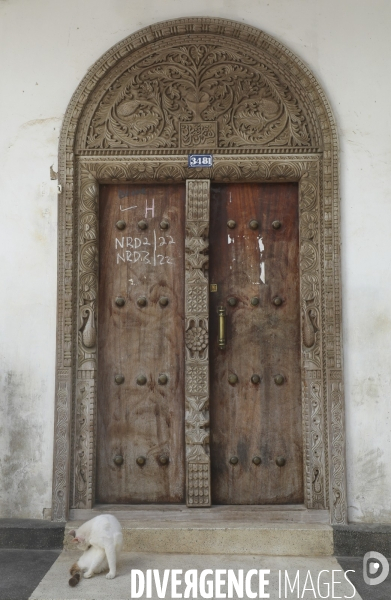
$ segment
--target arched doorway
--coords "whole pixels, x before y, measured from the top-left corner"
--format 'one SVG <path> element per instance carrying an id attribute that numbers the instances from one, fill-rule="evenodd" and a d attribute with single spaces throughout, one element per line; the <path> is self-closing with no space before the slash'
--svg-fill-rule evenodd
<path id="1" fill-rule="evenodd" d="M 330 509 L 331 523 L 346 522 L 346 501 L 341 326 L 337 131 L 327 99 L 313 75 L 288 49 L 257 29 L 224 19 L 190 18 L 160 23 L 137 32 L 107 52 L 91 69 L 71 99 L 64 121 L 60 143 L 59 262 L 57 380 L 53 490 L 53 519 L 64 520 L 70 507 L 89 508 L 95 503 L 96 492 L 97 427 L 101 427 L 97 402 L 97 381 L 101 385 L 98 357 L 99 325 L 103 309 L 99 304 L 98 270 L 102 256 L 99 252 L 99 186 L 117 184 L 117 199 L 125 192 L 121 185 L 186 185 L 186 213 L 182 234 L 186 236 L 186 273 L 183 277 L 184 340 L 208 329 L 209 312 L 204 308 L 215 301 L 209 286 L 218 284 L 208 280 L 207 259 L 210 238 L 210 187 L 223 208 L 233 187 L 279 185 L 296 187 L 296 245 L 298 260 L 295 339 L 299 358 L 286 372 L 273 366 L 259 378 L 272 383 L 281 374 L 284 382 L 299 374 L 295 384 L 300 386 L 300 419 L 295 408 L 296 431 L 290 448 L 298 447 L 294 480 L 301 469 L 301 499 L 308 508 Z M 209 358 L 212 347 L 206 348 L 187 342 L 183 345 L 183 406 L 186 453 L 180 480 L 188 506 L 211 504 L 211 481 L 209 431 Z M 250 461 L 258 454 L 263 467 L 269 461 L 275 477 L 289 464 L 278 449 L 244 448 L 237 439 L 234 451 L 226 446 L 227 460 Z M 213 154 L 213 167 L 189 168 L 188 154 Z M 250 305 L 253 295 L 236 280 L 236 301 Z M 287 301 L 278 290 L 269 299 Z M 273 217 L 269 224 L 280 221 L 284 231 L 284 217 Z M 220 304 L 233 292 L 228 285 Z M 277 411 L 273 423 L 275 428 L 282 417 Z M 262 240 L 258 231 L 256 239 L 260 253 Z M 213 368 L 219 369 L 216 355 L 211 361 Z M 246 225 L 257 218 L 245 215 Z M 214 409 L 214 422 L 223 413 Z M 254 373 L 245 373 L 246 384 Z M 230 382 L 229 394 L 237 384 Z M 290 415 L 293 407 L 284 405 Z M 255 327 L 249 316 L 248 327 Z"/>

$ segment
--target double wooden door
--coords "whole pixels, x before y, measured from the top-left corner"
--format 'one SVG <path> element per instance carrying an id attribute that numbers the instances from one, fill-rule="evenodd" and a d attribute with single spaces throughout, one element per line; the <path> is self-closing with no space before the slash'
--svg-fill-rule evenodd
<path id="1" fill-rule="evenodd" d="M 297 184 L 235 184 L 211 184 L 209 244 L 210 321 L 209 344 L 210 374 L 210 440 L 212 503 L 217 504 L 268 504 L 297 503 L 303 501 L 303 457 L 301 421 L 298 196 Z M 185 498 L 185 411 L 184 407 L 185 343 L 185 184 L 166 185 L 106 185 L 101 187 L 100 199 L 98 373 L 97 501 L 103 503 L 183 503 Z M 221 339 L 221 328 L 224 324 L 224 345 Z"/>

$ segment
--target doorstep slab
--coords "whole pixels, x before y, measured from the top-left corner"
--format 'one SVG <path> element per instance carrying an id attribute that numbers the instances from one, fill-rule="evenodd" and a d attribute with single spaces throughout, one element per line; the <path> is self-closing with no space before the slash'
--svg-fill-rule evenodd
<path id="1" fill-rule="evenodd" d="M 321 525 L 285 525 L 281 524 L 231 527 L 230 525 L 217 527 L 136 528 L 132 527 L 128 528 L 124 522 L 123 526 L 124 542 L 124 549 L 128 551 L 164 553 L 171 552 L 176 553 L 211 554 L 273 555 L 290 556 L 329 556 L 333 554 L 333 532 L 331 526 Z"/>
<path id="2" fill-rule="evenodd" d="M 328 523 L 329 511 L 308 510 L 302 505 L 272 506 L 213 506 L 209 508 L 188 508 L 182 505 L 136 506 L 99 505 L 91 509 L 75 509 L 71 511 L 72 520 L 65 525 L 64 548 L 72 549 L 72 539 L 67 533 L 72 529 L 77 529 L 84 521 L 104 513 L 112 514 L 118 518 L 122 525 L 124 537 L 124 551 L 138 552 L 200 554 L 288 555 L 303 556 L 328 556 L 333 554 L 333 529 Z"/>
<path id="3" fill-rule="evenodd" d="M 315 523 L 311 524 L 279 523 L 230 523 L 186 525 L 178 523 L 152 524 L 121 521 L 124 540 L 124 551 L 140 552 L 188 554 L 224 554 L 298 556 L 331 556 L 333 552 L 333 530 L 331 526 Z M 76 529 L 81 525 L 82 521 L 71 521 L 66 524 L 64 540 L 64 549 L 72 550 L 72 537 L 68 535 L 71 529 Z"/>
<path id="4" fill-rule="evenodd" d="M 92 509 L 70 509 L 70 521 L 83 521 L 91 519 L 99 514 L 108 513 L 115 515 L 119 520 L 133 521 L 135 524 L 149 522 L 155 522 L 160 524 L 169 523 L 198 524 L 228 522 L 233 523 L 246 523 L 254 521 L 268 523 L 272 522 L 295 523 L 317 523 L 330 524 L 329 510 L 314 510 L 308 509 L 303 505 L 265 505 L 243 506 L 221 505 L 204 508 L 189 508 L 184 505 L 101 505 L 97 504 Z"/>

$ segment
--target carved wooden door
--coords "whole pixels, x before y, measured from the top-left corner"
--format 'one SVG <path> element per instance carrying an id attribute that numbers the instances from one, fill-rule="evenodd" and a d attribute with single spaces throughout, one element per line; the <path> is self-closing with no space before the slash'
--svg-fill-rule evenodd
<path id="1" fill-rule="evenodd" d="M 179 503 L 184 501 L 185 489 L 184 420 L 184 258 L 185 189 L 184 185 L 103 185 L 100 190 L 99 227 L 99 287 L 98 376 L 97 477 L 96 500 L 103 503 Z"/>
<path id="2" fill-rule="evenodd" d="M 210 204 L 209 259 L 210 305 L 210 379 L 211 471 L 212 503 L 217 504 L 246 504 L 303 503 L 303 456 L 301 422 L 300 323 L 299 268 L 298 188 L 296 183 L 266 184 L 236 184 L 212 184 Z"/>

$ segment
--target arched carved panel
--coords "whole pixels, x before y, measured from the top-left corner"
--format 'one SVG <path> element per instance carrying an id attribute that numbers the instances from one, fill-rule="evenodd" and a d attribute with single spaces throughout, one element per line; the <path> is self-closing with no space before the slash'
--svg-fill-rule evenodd
<path id="1" fill-rule="evenodd" d="M 174 41 L 166 40 L 155 43 L 152 54 L 149 48 L 123 59 L 113 74 L 110 70 L 93 99 L 97 104 L 92 113 L 85 116 L 83 133 L 78 142 L 79 149 L 106 149 L 183 148 L 203 147 L 214 148 L 252 148 L 283 147 L 306 148 L 320 146 L 320 137 L 301 107 L 300 91 L 292 84 L 287 83 L 289 77 L 277 71 L 270 57 L 258 56 L 243 43 L 234 42 L 228 38 L 213 44 L 214 36 L 198 35 L 180 36 Z"/>
<path id="2" fill-rule="evenodd" d="M 333 117 L 324 93 L 307 67 L 279 42 L 255 28 L 222 19 L 193 18 L 160 23 L 141 30 L 113 47 L 92 67 L 73 96 L 64 119 L 60 143 L 59 182 L 63 188 L 59 200 L 59 252 L 57 382 L 53 492 L 53 520 L 65 520 L 70 506 L 90 507 L 94 500 L 97 304 L 97 232 L 99 183 L 201 180 L 232 181 L 299 181 L 303 402 L 303 424 L 305 455 L 306 504 L 308 508 L 329 508 L 332 523 L 346 523 L 345 443 L 342 375 L 337 137 Z M 186 154 L 193 151 L 212 150 L 215 156 L 213 169 L 187 169 Z"/>

